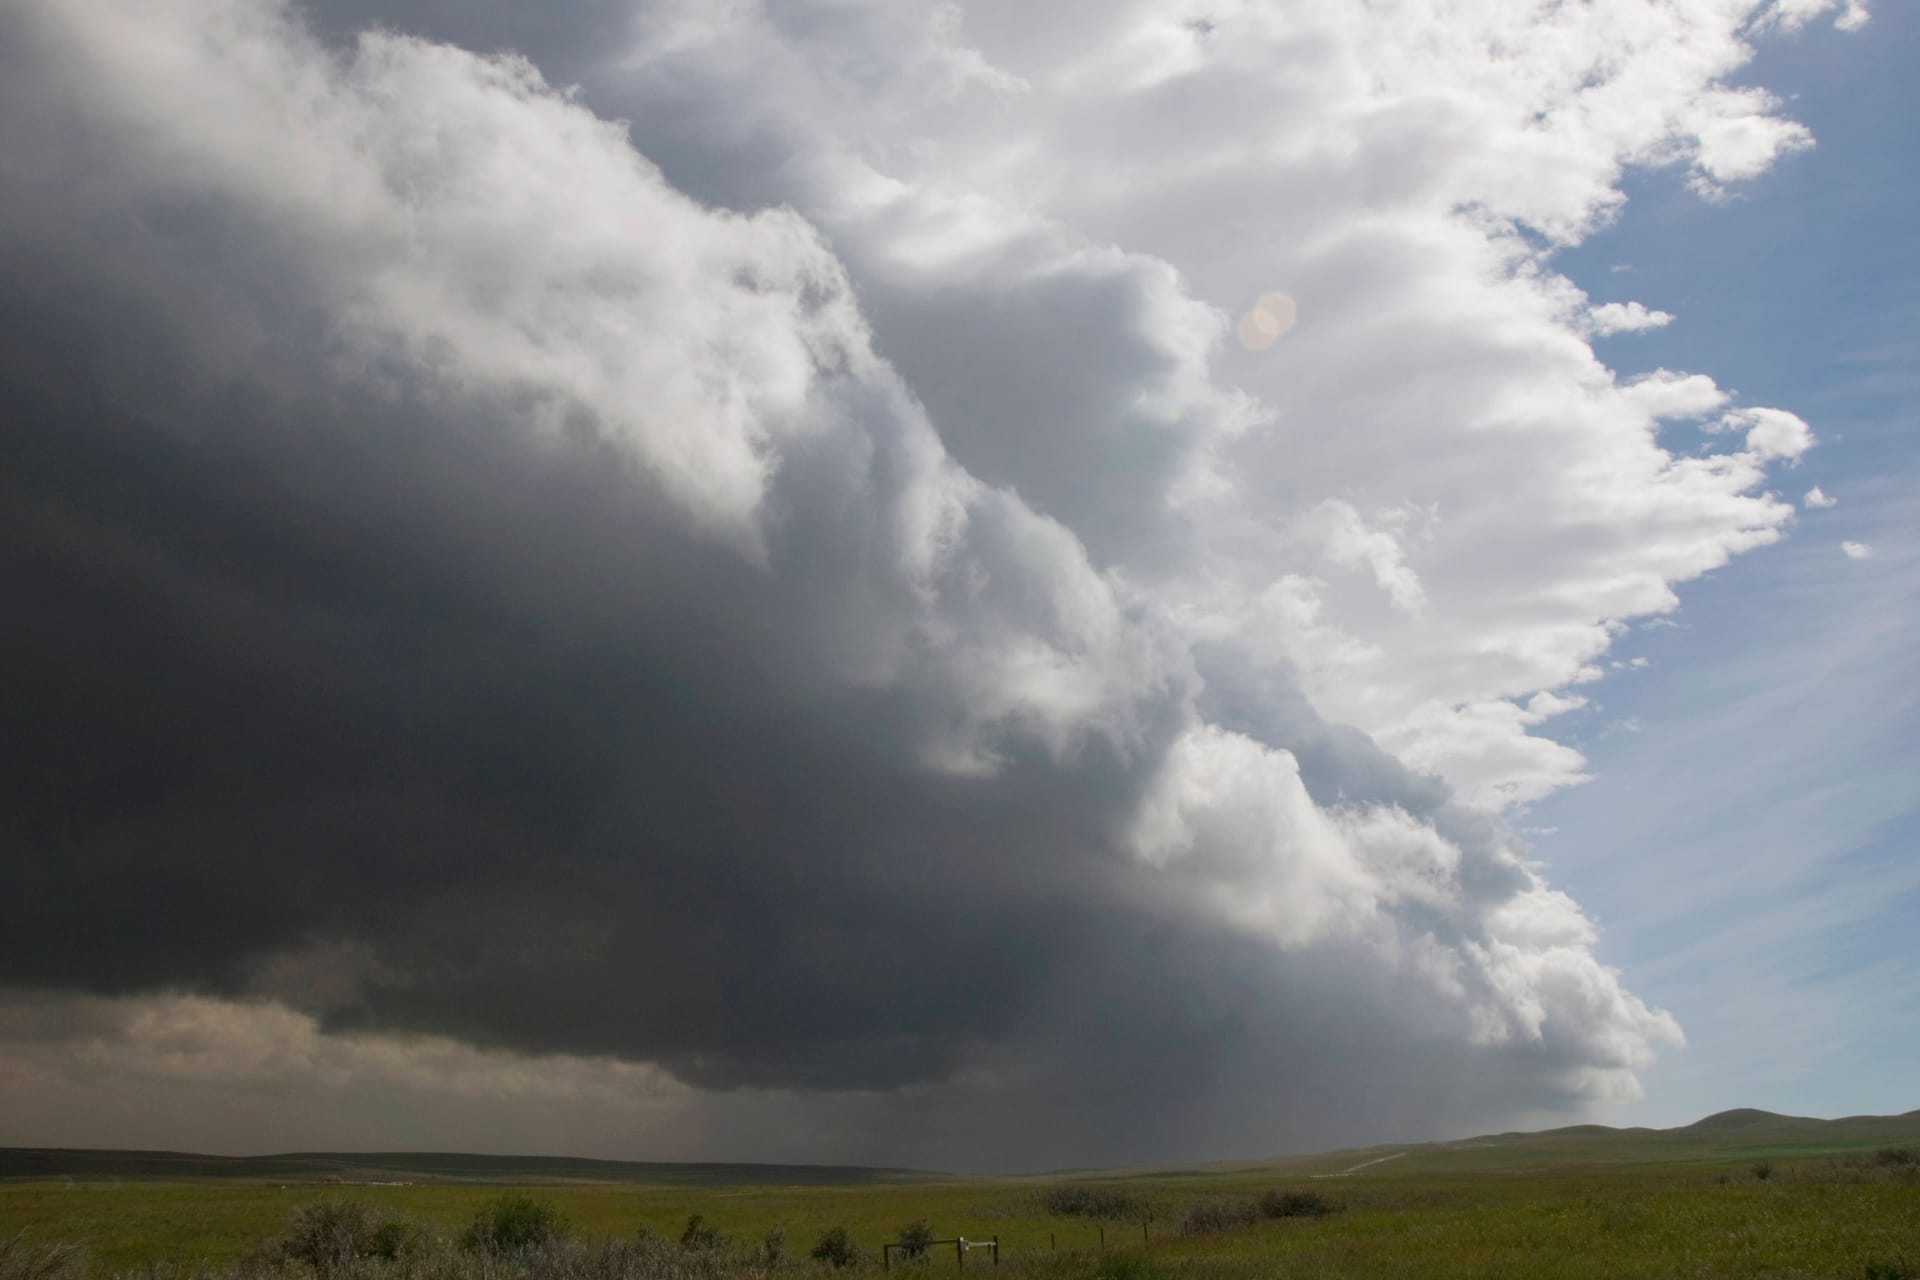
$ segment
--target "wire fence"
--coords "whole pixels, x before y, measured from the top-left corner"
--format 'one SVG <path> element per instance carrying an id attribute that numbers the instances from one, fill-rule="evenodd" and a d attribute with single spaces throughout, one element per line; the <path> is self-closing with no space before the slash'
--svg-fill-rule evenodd
<path id="1" fill-rule="evenodd" d="M 883 1270 L 890 1271 L 896 1263 L 933 1263 L 944 1257 L 947 1249 L 952 1249 L 956 1270 L 965 1270 L 969 1252 L 987 1249 L 993 1266 L 999 1266 L 1002 1249 L 1000 1235 L 983 1238 L 956 1237 L 924 1240 L 899 1240 L 884 1242 L 881 1247 Z M 1065 1252 L 1128 1246 L 1134 1243 L 1133 1227 L 1138 1226 L 1138 1243 L 1144 1247 L 1153 1240 L 1153 1219 L 1149 1217 L 1134 1223 L 1093 1224 L 1090 1240 L 1086 1231 L 1069 1231 Z M 1048 1232 L 1046 1248 L 1050 1252 L 1062 1252 L 1061 1231 Z"/>

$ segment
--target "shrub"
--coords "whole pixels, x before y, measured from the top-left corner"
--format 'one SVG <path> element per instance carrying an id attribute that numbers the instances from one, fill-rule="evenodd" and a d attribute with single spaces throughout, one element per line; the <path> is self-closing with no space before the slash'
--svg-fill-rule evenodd
<path id="1" fill-rule="evenodd" d="M 919 1258 L 926 1255 L 935 1236 L 934 1232 L 927 1220 L 921 1219 L 909 1224 L 900 1231 L 898 1242 L 904 1256 L 908 1258 Z"/>
<path id="2" fill-rule="evenodd" d="M 714 1250 L 723 1246 L 725 1238 L 718 1229 L 705 1221 L 702 1215 L 695 1213 L 688 1218 L 679 1241 L 682 1248 L 692 1250 Z"/>
<path id="3" fill-rule="evenodd" d="M 1325 1216 L 1335 1211 L 1336 1206 L 1325 1197 L 1315 1192 L 1295 1190 L 1288 1191 L 1270 1190 L 1262 1195 L 1257 1206 L 1261 1216 L 1270 1219 Z"/>
<path id="4" fill-rule="evenodd" d="M 785 1259 L 787 1251 L 786 1234 L 784 1228 L 776 1227 L 767 1232 L 763 1241 L 762 1255 L 764 1263 L 769 1267 L 779 1267 Z"/>
<path id="5" fill-rule="evenodd" d="M 23 1231 L 6 1238 L 0 1238 L 0 1280 L 67 1280 L 80 1274 L 82 1259 L 78 1251 L 69 1245 L 27 1243 Z"/>
<path id="6" fill-rule="evenodd" d="M 1163 1280 L 1171 1274 L 1164 1265 L 1155 1260 L 1136 1253 L 1118 1253 L 1102 1259 L 1097 1274 L 1098 1280 Z"/>
<path id="7" fill-rule="evenodd" d="M 815 1260 L 827 1262 L 836 1268 L 850 1266 L 859 1261 L 860 1255 L 859 1247 L 844 1227 L 835 1226 L 823 1233 L 812 1248 L 810 1256 Z"/>
<path id="8" fill-rule="evenodd" d="M 1753 1165 L 1751 1171 L 1756 1180 L 1767 1181 L 1773 1176 L 1774 1169 L 1770 1162 L 1762 1161 Z"/>
<path id="9" fill-rule="evenodd" d="M 1920 1148 L 1884 1147 L 1875 1152 L 1874 1159 L 1876 1164 L 1889 1167 L 1900 1167 L 1920 1165 Z"/>
<path id="10" fill-rule="evenodd" d="M 463 1247 L 499 1255 L 509 1254 L 549 1245 L 565 1237 L 566 1221 L 552 1204 L 525 1196 L 506 1196 L 494 1200 L 477 1215 L 462 1236 Z"/>
<path id="11" fill-rule="evenodd" d="M 383 1217 L 375 1207 L 365 1201 L 332 1199 L 303 1206 L 295 1211 L 276 1251 L 283 1257 L 303 1261 L 322 1273 L 350 1267 L 358 1260 L 372 1258 L 392 1261 L 419 1245 L 422 1233 L 418 1227 L 400 1220 Z"/>
<path id="12" fill-rule="evenodd" d="M 1250 1225 L 1255 1219 L 1254 1206 L 1246 1202 L 1221 1199 L 1195 1201 L 1188 1208 L 1182 1223 L 1183 1233 L 1191 1235 L 1212 1234 Z"/>
<path id="13" fill-rule="evenodd" d="M 1067 1185 L 1049 1189 L 1041 1194 L 1041 1204 L 1047 1213 L 1058 1216 L 1070 1216 L 1103 1219 L 1122 1219 L 1143 1216 L 1146 1206 L 1138 1197 L 1116 1188 Z"/>

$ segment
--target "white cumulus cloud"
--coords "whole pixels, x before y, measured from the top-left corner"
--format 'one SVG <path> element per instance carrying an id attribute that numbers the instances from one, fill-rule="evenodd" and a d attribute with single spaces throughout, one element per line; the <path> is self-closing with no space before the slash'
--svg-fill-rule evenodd
<path id="1" fill-rule="evenodd" d="M 1763 408 L 1741 408 L 1728 413 L 1718 422 L 1708 427 L 1709 431 L 1737 431 L 1743 433 L 1748 449 L 1760 459 L 1796 460 L 1814 445 L 1815 439 L 1809 425 L 1796 415 L 1783 410 Z"/>
<path id="2" fill-rule="evenodd" d="M 1589 315 L 1589 323 L 1593 332 L 1599 336 L 1644 332 L 1663 327 L 1671 323 L 1675 317 L 1668 312 L 1651 309 L 1636 301 L 1622 302 L 1609 302 L 1593 308 Z"/>

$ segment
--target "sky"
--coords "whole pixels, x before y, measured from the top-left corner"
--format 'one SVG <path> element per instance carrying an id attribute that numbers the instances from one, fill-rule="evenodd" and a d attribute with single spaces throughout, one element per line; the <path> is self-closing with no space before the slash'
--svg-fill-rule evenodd
<path id="1" fill-rule="evenodd" d="M 1825 0 L 1595 0 L 1594 4 L 841 0 L 495 0 L 0 0 L 0 578 L 10 602 L 0 652 L 15 689 L 0 717 L 0 1144 L 270 1150 L 445 1149 L 663 1159 L 848 1161 L 998 1171 L 1259 1155 L 1587 1120 L 1670 1125 L 1736 1105 L 1823 1115 L 1907 1110 L 1920 1025 L 1920 739 L 1914 647 L 1920 306 L 1912 6 Z"/>
<path id="2" fill-rule="evenodd" d="M 1695 585 L 1671 628 L 1644 634 L 1631 651 L 1654 665 L 1608 693 L 1579 738 L 1596 779 L 1539 807 L 1530 820 L 1559 830 L 1535 845 L 1563 885 L 1604 923 L 1605 954 L 1627 967 L 1637 990 L 1683 1019 L 1690 1049 L 1643 1074 L 1646 1096 L 1617 1113 L 1631 1122 L 1678 1124 L 1735 1094 L 1776 1110 L 1806 1114 L 1889 1113 L 1913 1108 L 1907 1063 L 1920 1051 L 1920 890 L 1916 673 L 1909 634 L 1920 607 L 1913 541 L 1919 480 L 1912 451 L 1920 386 L 1920 250 L 1899 229 L 1920 195 L 1911 164 L 1920 142 L 1901 65 L 1920 44 L 1920 16 L 1909 6 L 1882 6 L 1865 41 L 1817 25 L 1797 39 L 1764 42 L 1743 80 L 1770 85 L 1819 142 L 1726 206 L 1703 205 L 1651 184 L 1634 189 L 1639 207 L 1561 261 L 1577 279 L 1660 279 L 1657 297 L 1683 318 L 1642 339 L 1641 364 L 1712 368 L 1745 391 L 1798 406 L 1823 439 L 1788 487 L 1800 493 L 1801 526 L 1787 542 Z M 1873 548 L 1870 560 L 1848 560 L 1846 546 Z M 1797 1028 L 1783 1045 L 1775 1028 Z"/>

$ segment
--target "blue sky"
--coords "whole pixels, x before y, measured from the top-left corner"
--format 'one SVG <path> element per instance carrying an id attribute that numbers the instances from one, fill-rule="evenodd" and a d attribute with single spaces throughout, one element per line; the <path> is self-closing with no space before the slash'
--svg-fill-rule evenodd
<path id="1" fill-rule="evenodd" d="M 1645 1073 L 1645 1100 L 1613 1110 L 1621 1122 L 1671 1124 L 1732 1104 L 1817 1115 L 1901 1111 L 1915 1107 L 1913 1063 L 1920 1058 L 1920 643 L 1920 236 L 1920 123 L 1910 76 L 1920 45 L 1920 10 L 1890 4 L 1858 35 L 1815 26 L 1792 38 L 1766 40 L 1743 79 L 1779 93 L 1819 140 L 1722 203 L 1703 203 L 1665 172 L 1636 176 L 1621 220 L 1559 261 L 1595 298 L 1632 297 L 1678 316 L 1666 329 L 1602 340 L 1601 353 L 1620 371 L 1705 368 L 1748 400 L 1791 408 L 1811 423 L 1821 444 L 1774 483 L 1796 502 L 1816 484 L 1836 506 L 1803 510 L 1789 537 L 1684 588 L 1676 628 L 1640 629 L 1615 654 L 1649 658 L 1650 668 L 1613 674 L 1574 735 L 1597 779 L 1538 804 L 1528 820 L 1558 831 L 1538 837 L 1537 854 L 1603 927 L 1602 956 L 1624 969 L 1632 986 L 1680 1017 L 1690 1044 Z M 1843 556 L 1843 540 L 1872 546 L 1868 561 Z"/>

